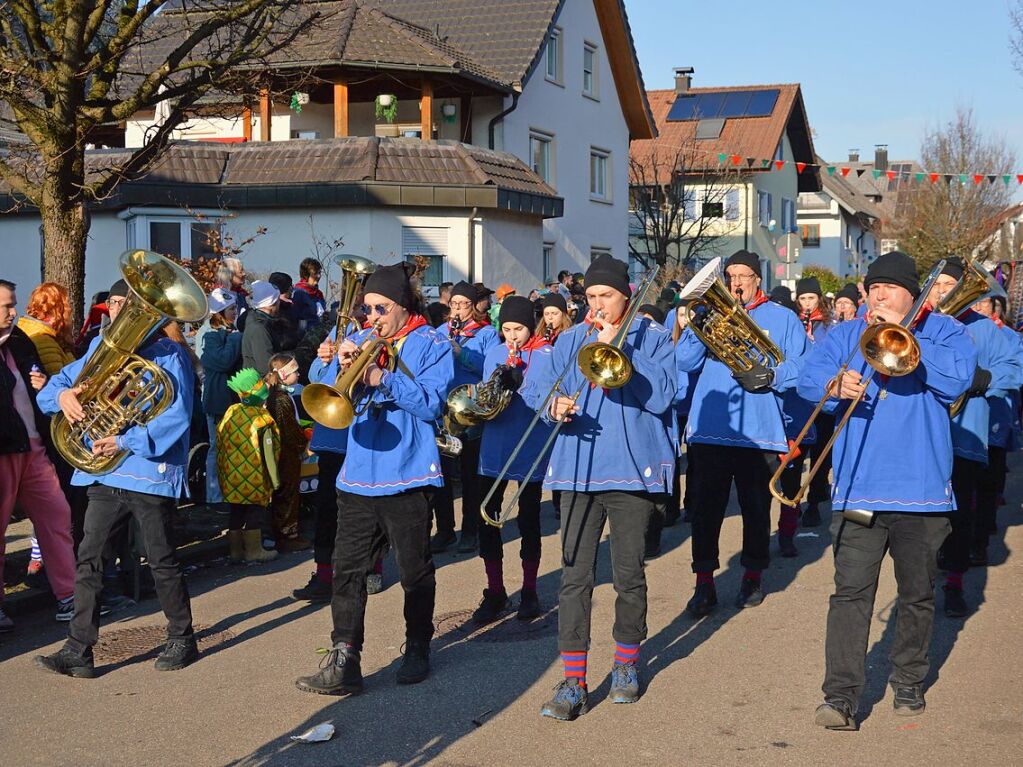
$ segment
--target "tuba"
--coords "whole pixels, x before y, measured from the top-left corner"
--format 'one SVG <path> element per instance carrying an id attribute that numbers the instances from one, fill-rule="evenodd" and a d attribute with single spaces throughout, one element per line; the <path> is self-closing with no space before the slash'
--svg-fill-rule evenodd
<path id="1" fill-rule="evenodd" d="M 785 359 L 782 351 L 751 318 L 744 308 L 731 293 L 720 276 L 720 257 L 716 257 L 704 266 L 685 286 L 678 297 L 682 301 L 690 301 L 686 309 L 689 326 L 708 349 L 712 353 L 735 373 L 749 371 L 756 363 L 775 368 Z"/>
<path id="2" fill-rule="evenodd" d="M 208 312 L 207 297 L 195 279 L 183 268 L 161 255 L 146 250 L 128 250 L 120 256 L 119 265 L 122 276 L 129 287 L 129 294 L 118 316 L 100 335 L 101 341 L 80 371 L 73 386 L 83 388 L 77 395 L 86 417 L 73 424 L 60 412 L 51 420 L 51 434 L 55 447 L 72 466 L 88 474 L 105 474 L 117 468 L 129 454 L 123 450 L 109 456 L 94 456 L 89 445 L 99 439 L 122 434 L 128 428 L 149 423 L 170 406 L 175 395 L 174 382 L 157 364 L 136 354 L 136 349 L 150 339 L 167 320 L 186 323 L 203 321 Z"/>

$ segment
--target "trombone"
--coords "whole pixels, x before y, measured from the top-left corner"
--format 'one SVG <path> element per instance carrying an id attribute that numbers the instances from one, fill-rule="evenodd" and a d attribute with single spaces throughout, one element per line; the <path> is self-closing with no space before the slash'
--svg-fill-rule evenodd
<path id="1" fill-rule="evenodd" d="M 875 372 L 892 377 L 901 377 L 913 372 L 920 363 L 920 347 L 909 327 L 916 321 L 932 287 L 945 265 L 946 261 L 942 260 L 934 266 L 918 298 L 900 323 L 877 321 L 867 327 L 861 336 L 859 343 L 850 353 L 829 385 L 787 453 L 782 457 L 780 465 L 771 478 L 769 489 L 772 496 L 785 506 L 798 506 L 837 438 L 864 397 L 867 385 Z M 842 375 L 846 373 L 857 352 L 861 353 L 865 361 L 871 368 L 861 380 L 863 391 L 850 402 L 821 453 L 811 466 L 807 477 L 792 499 L 786 498 L 780 487 L 781 476 L 791 462 L 801 455 L 800 445 L 833 392 L 840 384 Z"/>
<path id="2" fill-rule="evenodd" d="M 595 323 L 587 329 L 583 343 L 575 359 L 568 362 L 537 409 L 530 423 L 481 504 L 480 513 L 484 522 L 500 529 L 507 523 L 527 483 L 519 482 L 516 491 L 495 519 L 487 513 L 486 507 L 524 446 L 540 419 L 550 406 L 552 399 L 559 394 L 562 382 L 574 366 L 578 366 L 585 380 L 570 398 L 574 405 L 587 385 L 616 389 L 625 386 L 632 377 L 633 365 L 623 350 L 628 333 L 648 290 L 656 277 L 660 266 L 655 266 L 640 283 L 627 306 L 618 330 L 611 342 L 587 342 L 596 327 Z M 555 423 L 549 435 L 526 474 L 527 478 L 531 476 L 543 460 L 558 434 L 568 415 L 567 410 Z M 596 318 L 603 319 L 602 312 L 597 312 Z"/>

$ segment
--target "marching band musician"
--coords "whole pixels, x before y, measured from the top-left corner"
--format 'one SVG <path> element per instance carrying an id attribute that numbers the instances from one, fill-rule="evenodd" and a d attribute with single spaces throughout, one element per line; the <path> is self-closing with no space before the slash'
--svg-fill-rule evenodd
<path id="1" fill-rule="evenodd" d="M 450 339 L 450 345 L 453 351 L 453 377 L 449 389 L 468 383 L 479 384 L 482 379 L 484 360 L 488 351 L 500 343 L 497 334 L 484 313 L 477 310 L 477 304 L 490 298 L 488 293 L 481 300 L 479 288 L 462 280 L 453 287 L 449 301 L 450 319 L 438 330 Z M 478 431 L 471 430 L 461 436 L 462 448 L 459 458 L 445 461 L 444 487 L 436 493 L 437 531 L 431 543 L 434 554 L 443 551 L 455 541 L 455 525 L 453 495 L 454 461 L 458 460 L 462 492 L 462 525 L 458 551 L 463 553 L 476 551 L 478 541 L 478 526 L 480 522 L 480 496 L 476 476 L 480 451 L 480 439 Z"/>
<path id="2" fill-rule="evenodd" d="M 837 323 L 855 319 L 857 315 L 859 295 L 859 291 L 857 287 L 854 283 L 848 283 L 839 290 L 836 294 L 834 304 L 833 323 Z"/>
<path id="3" fill-rule="evenodd" d="M 404 595 L 406 631 L 404 660 L 396 675 L 399 684 L 418 683 L 428 676 L 436 584 L 430 542 L 431 519 L 425 488 L 441 486 L 443 480 L 433 423 L 441 415 L 452 376 L 451 346 L 442 335 L 429 326 L 420 311 L 405 263 L 378 268 L 366 279 L 363 310 L 372 325 L 350 336 L 337 349 L 343 366 L 353 364 L 361 347 L 378 337 L 392 344 L 398 361 L 393 371 L 381 366 L 383 359 L 368 362 L 362 380 L 373 400 L 349 426 L 346 457 L 336 481 L 338 492 L 338 531 L 334 555 L 331 650 L 318 673 L 296 680 L 300 690 L 325 694 L 355 693 L 362 690 L 361 662 L 366 602 L 366 574 L 388 541 L 395 552 Z"/>
<path id="4" fill-rule="evenodd" d="M 116 468 L 102 476 L 75 470 L 71 484 L 89 488 L 83 540 L 79 546 L 75 587 L 75 613 L 69 625 L 69 638 L 59 652 L 33 659 L 38 667 L 71 677 L 92 678 L 94 674 L 93 647 L 98 640 L 104 547 L 114 530 L 131 515 L 140 529 L 160 605 L 168 621 L 166 646 L 154 665 L 160 671 L 181 669 L 198 659 L 188 591 L 170 539 L 171 519 L 185 484 L 195 376 L 192 361 L 182 346 L 156 332 L 134 352 L 157 365 L 171 378 L 173 393 L 169 407 L 147 423 L 134 425 L 122 434 L 98 439 L 91 445 L 94 456 L 108 456 L 127 450 L 127 458 Z M 73 384 L 103 340 L 97 335 L 82 358 L 65 366 L 38 394 L 38 406 L 48 416 L 61 412 L 73 424 L 87 417 L 78 397 L 82 387 Z M 119 280 L 111 287 L 108 305 L 112 322 L 116 319 L 130 291 L 124 280 Z"/>
<path id="5" fill-rule="evenodd" d="M 538 392 L 550 392 L 560 371 L 567 370 L 561 389 L 543 415 L 547 420 L 567 419 L 552 450 L 544 487 L 562 491 L 562 577 L 559 598 L 559 642 L 565 677 L 541 711 L 541 715 L 569 721 L 587 710 L 586 666 L 590 637 L 591 603 L 598 546 L 605 524 L 609 524 L 614 588 L 616 592 L 614 637 L 616 648 L 610 695 L 613 704 L 637 702 L 640 692 L 637 664 L 640 644 L 646 637 L 647 596 L 644 569 L 645 533 L 656 503 L 662 503 L 671 490 L 675 462 L 668 421 L 676 386 L 669 332 L 645 318 L 634 317 L 623 348 L 635 369 L 630 381 L 620 388 L 605 390 L 588 382 L 575 362 L 581 346 L 594 340 L 587 328 L 595 325 L 597 341 L 612 342 L 627 311 L 631 291 L 626 264 L 605 254 L 594 260 L 584 276 L 590 312 L 587 322 L 562 333 L 553 350 L 551 372 L 536 384 Z M 576 400 L 566 393 L 580 391 Z"/>
<path id="6" fill-rule="evenodd" d="M 806 334 L 795 313 L 769 300 L 761 289 L 761 261 L 756 254 L 740 249 L 725 262 L 725 280 L 736 299 L 743 303 L 751 318 L 783 352 L 784 360 L 774 369 L 758 364 L 743 373 L 733 374 L 728 366 L 713 357 L 691 328 L 685 330 L 676 347 L 676 361 L 681 371 L 688 372 L 703 368 L 695 389 L 685 434 L 691 459 L 698 468 L 692 495 L 693 570 L 696 574 L 696 589 L 686 608 L 694 618 L 709 614 L 718 602 L 712 573 L 720 567 L 718 541 L 733 479 L 736 485 L 743 522 L 743 547 L 740 561 L 745 570 L 735 604 L 740 608 L 759 606 L 763 599 L 761 573 L 769 564 L 771 498 L 768 487 L 776 456 L 788 449 L 779 396 L 794 386 L 809 346 Z"/>
<path id="7" fill-rule="evenodd" d="M 944 586 L 944 611 L 947 617 L 964 617 L 969 611 L 963 592 L 963 578 L 970 566 L 970 551 L 973 541 L 976 506 L 988 460 L 989 409 L 988 396 L 994 397 L 1023 385 L 1023 372 L 1016 348 L 988 317 L 966 308 L 956 319 L 964 325 L 976 348 L 977 364 L 964 406 L 951 421 L 953 453 L 952 485 L 957 509 L 950 517 L 951 532 L 941 548 L 940 559 L 947 572 Z M 930 300 L 935 307 L 963 279 L 964 263 L 959 258 L 950 258 L 932 288 Z"/>
<path id="8" fill-rule="evenodd" d="M 549 292 L 541 298 L 542 316 L 536 328 L 536 334 L 544 337 L 548 343 L 553 344 L 559 335 L 573 326 L 573 322 L 569 316 L 567 303 L 563 296 L 555 292 Z"/>
<path id="9" fill-rule="evenodd" d="M 914 330 L 920 349 L 920 363 L 914 372 L 900 377 L 874 376 L 867 385 L 865 400 L 859 404 L 835 443 L 832 536 L 836 582 L 827 620 L 824 702 L 816 711 L 815 723 L 828 729 L 855 730 L 858 701 L 865 682 L 864 665 L 879 571 L 886 550 L 894 559 L 898 597 L 890 682 L 894 690 L 895 714 L 915 715 L 925 710 L 922 683 L 928 671 L 928 651 L 933 625 L 936 552 L 951 528 L 947 514 L 956 508 L 951 485 L 952 447 L 947 408 L 970 386 L 978 360 L 966 329 L 951 318 L 923 309 Z M 844 376 L 834 380 L 844 361 L 856 350 L 867 324 L 876 320 L 898 323 L 908 313 L 920 291 L 915 261 L 901 252 L 889 252 L 870 264 L 865 282 L 869 311 L 864 319 L 840 323 L 813 351 L 796 386 L 801 396 L 814 402 L 831 392 L 827 407 L 833 412 L 864 390 L 860 381 L 868 369 L 858 350 Z"/>
<path id="10" fill-rule="evenodd" d="M 533 305 L 526 297 L 508 296 L 502 303 L 498 320 L 505 343 L 488 349 L 484 364 L 483 381 L 489 381 L 494 371 L 504 366 L 505 388 L 516 390 L 508 406 L 494 418 L 484 423 L 481 441 L 479 472 L 479 492 L 482 499 L 491 490 L 511 454 L 532 421 L 535 411 L 535 387 L 529 386 L 535 379 L 544 377 L 549 367 L 553 348 L 544 337 L 533 333 Z M 519 499 L 516 519 L 520 532 L 520 557 L 522 565 L 523 582 L 517 616 L 518 620 L 531 620 L 542 613 L 536 589 L 541 550 L 540 512 L 543 477 L 548 464 L 541 461 L 530 475 L 526 476 L 550 432 L 550 428 L 535 428 L 488 503 L 485 512 L 494 519 L 499 515 L 507 481 L 512 480 L 527 484 Z M 482 523 L 479 534 L 480 556 L 484 563 L 487 581 L 482 602 L 472 617 L 477 624 L 486 624 L 495 621 L 508 606 L 508 598 L 503 576 L 503 548 L 500 528 Z"/>

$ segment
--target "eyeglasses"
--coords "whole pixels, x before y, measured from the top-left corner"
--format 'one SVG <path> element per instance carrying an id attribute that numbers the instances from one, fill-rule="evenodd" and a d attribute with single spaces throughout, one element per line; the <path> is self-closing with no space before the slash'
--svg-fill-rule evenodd
<path id="1" fill-rule="evenodd" d="M 463 309 L 470 308 L 474 305 L 470 301 L 464 300 L 466 301 L 449 301 L 449 309 Z"/>
<path id="2" fill-rule="evenodd" d="M 757 279 L 759 279 L 759 275 L 737 275 L 733 274 L 729 275 L 725 275 L 727 281 L 732 282 L 743 282 L 747 283 L 752 282 Z"/>
<path id="3" fill-rule="evenodd" d="M 108 308 L 120 308 L 125 304 L 126 300 L 125 297 L 120 299 L 108 299 L 106 303 L 107 303 Z"/>
<path id="4" fill-rule="evenodd" d="M 368 317 L 374 314 L 378 315 L 382 317 L 388 315 L 395 305 L 393 303 L 389 305 L 362 305 L 361 309 L 364 314 Z"/>

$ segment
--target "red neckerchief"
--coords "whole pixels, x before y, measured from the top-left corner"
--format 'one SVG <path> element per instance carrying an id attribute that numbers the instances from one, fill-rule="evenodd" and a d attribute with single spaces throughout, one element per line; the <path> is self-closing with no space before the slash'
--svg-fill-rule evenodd
<path id="1" fill-rule="evenodd" d="M 761 305 L 765 303 L 769 300 L 766 294 L 762 290 L 758 290 L 752 301 L 744 305 L 745 310 L 749 312 Z"/>
<path id="2" fill-rule="evenodd" d="M 992 321 L 996 324 L 996 326 L 1000 328 L 1004 328 L 1006 324 L 1002 321 L 1000 317 L 991 317 Z"/>
<path id="3" fill-rule="evenodd" d="M 298 288 L 313 298 L 319 301 L 325 301 L 322 291 L 317 287 L 307 284 L 304 279 L 301 279 L 297 282 L 296 282 L 294 287 Z"/>
<path id="4" fill-rule="evenodd" d="M 414 330 L 428 324 L 427 320 L 423 315 L 417 314 L 411 314 L 405 324 L 392 336 L 387 339 L 393 346 L 395 343 L 406 336 Z M 382 350 L 377 360 L 377 365 L 382 368 L 386 365 L 388 358 L 387 352 Z M 368 322 L 364 325 L 364 329 L 373 327 Z"/>
<path id="5" fill-rule="evenodd" d="M 474 331 L 484 327 L 486 323 L 481 323 L 474 320 L 469 320 L 457 330 L 455 339 L 463 337 L 467 339 L 472 339 L 475 335 Z M 449 329 L 450 327 L 450 320 L 449 322 Z"/>
<path id="6" fill-rule="evenodd" d="M 819 307 L 818 307 L 808 314 L 804 312 L 799 316 L 806 329 L 808 335 L 812 335 L 812 323 L 824 321 L 824 316 Z"/>
<path id="7" fill-rule="evenodd" d="M 520 367 L 527 366 L 533 350 L 549 345 L 548 341 L 542 336 L 533 335 L 525 344 L 516 351 L 512 347 L 508 347 L 509 354 L 505 364 L 512 367 Z M 523 361 L 522 352 L 529 352 L 529 357 Z"/>

